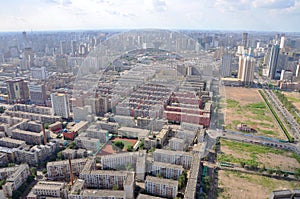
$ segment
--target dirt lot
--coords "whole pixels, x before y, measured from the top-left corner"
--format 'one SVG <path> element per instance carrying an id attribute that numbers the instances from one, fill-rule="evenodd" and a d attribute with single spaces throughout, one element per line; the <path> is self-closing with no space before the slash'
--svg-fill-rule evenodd
<path id="1" fill-rule="evenodd" d="M 300 110 L 300 93 L 296 92 L 283 92 L 285 96 L 289 99 L 288 100 L 292 102 L 292 103 L 296 108 L 296 110 L 297 108 L 299 112 Z"/>
<path id="2" fill-rule="evenodd" d="M 271 147 L 269 151 L 268 148 L 269 147 L 265 147 L 257 146 L 253 144 L 249 145 L 252 147 L 243 147 L 243 143 L 225 140 L 221 140 L 221 152 L 226 155 L 230 156 L 232 161 L 239 159 L 249 160 L 252 159 L 258 163 L 259 167 L 263 167 L 263 165 L 267 168 L 271 168 L 275 169 L 279 167 L 281 170 L 288 171 L 294 171 L 296 168 L 300 168 L 300 164 L 293 156 L 292 152 L 285 151 L 281 150 L 276 150 L 272 148 Z M 230 146 L 226 145 L 228 143 L 231 145 L 236 143 L 240 144 L 235 147 Z M 254 149 L 258 147 L 257 151 Z"/>
<path id="3" fill-rule="evenodd" d="M 221 170 L 219 170 L 218 174 L 219 182 L 218 180 L 219 188 L 219 194 L 218 198 L 224 198 L 238 199 L 236 198 L 245 199 L 262 199 L 269 198 L 271 191 L 281 189 L 290 189 L 299 187 L 299 182 L 292 182 L 283 180 L 279 180 L 262 176 L 257 175 L 247 174 L 236 172 Z"/>
<path id="4" fill-rule="evenodd" d="M 286 139 L 286 137 L 277 124 L 275 119 L 265 104 L 257 89 L 248 88 L 232 87 L 225 87 L 224 93 L 221 93 L 222 97 L 221 104 L 221 109 L 224 115 L 225 121 L 225 128 L 228 130 L 237 131 L 236 126 L 241 123 L 246 124 L 250 127 L 256 130 L 255 134 L 270 137 L 281 139 Z"/>

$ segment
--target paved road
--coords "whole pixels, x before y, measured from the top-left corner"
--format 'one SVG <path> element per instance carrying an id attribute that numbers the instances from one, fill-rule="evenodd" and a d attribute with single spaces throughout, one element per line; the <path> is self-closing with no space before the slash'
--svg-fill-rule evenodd
<path id="1" fill-rule="evenodd" d="M 264 91 L 270 103 L 271 103 L 280 119 L 284 124 L 287 129 L 290 129 L 290 131 L 293 135 L 293 137 L 297 140 L 299 140 L 300 130 L 300 126 L 294 118 L 293 116 L 284 106 L 273 92 L 273 91 L 268 89 L 264 89 Z M 287 125 L 288 124 L 290 125 Z"/>

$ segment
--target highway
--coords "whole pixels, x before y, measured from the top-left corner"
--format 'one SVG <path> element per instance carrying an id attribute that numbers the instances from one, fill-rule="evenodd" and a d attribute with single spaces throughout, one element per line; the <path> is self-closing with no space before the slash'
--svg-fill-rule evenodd
<path id="1" fill-rule="evenodd" d="M 266 89 L 263 91 L 266 93 L 266 97 L 267 95 L 269 101 L 273 106 L 274 107 L 277 114 L 280 118 L 281 121 L 283 122 L 287 129 L 290 129 L 293 136 L 296 140 L 299 140 L 300 129 L 300 125 L 297 122 L 292 115 L 284 106 L 273 92 L 272 90 Z M 286 124 L 288 123 L 289 125 Z"/>

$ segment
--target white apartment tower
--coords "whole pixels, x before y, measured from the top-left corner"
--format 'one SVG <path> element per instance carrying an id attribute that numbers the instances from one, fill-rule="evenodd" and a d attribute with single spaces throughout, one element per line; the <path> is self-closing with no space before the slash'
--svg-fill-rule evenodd
<path id="1" fill-rule="evenodd" d="M 66 94 L 58 93 L 52 93 L 51 96 L 51 100 L 53 112 L 54 115 L 56 115 L 60 116 L 64 118 L 69 118 L 70 114 L 70 108 L 69 104 L 68 97 Z"/>
<path id="2" fill-rule="evenodd" d="M 242 57 L 241 55 L 239 58 L 239 66 L 238 77 L 244 84 L 248 85 L 252 83 L 254 78 L 254 59 L 252 55 L 251 49 L 250 48 L 248 53 L 244 53 Z"/>

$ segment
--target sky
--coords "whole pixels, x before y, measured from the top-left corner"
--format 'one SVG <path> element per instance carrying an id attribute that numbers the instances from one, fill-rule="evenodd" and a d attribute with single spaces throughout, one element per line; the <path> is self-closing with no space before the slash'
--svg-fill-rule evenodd
<path id="1" fill-rule="evenodd" d="M 60 30 L 125 29 L 142 29 L 147 28 L 170 29 L 188 29 L 211 30 L 271 31 L 292 32 L 300 32 L 300 0 L 0 0 L 0 32 L 13 31 L 29 31 Z"/>

